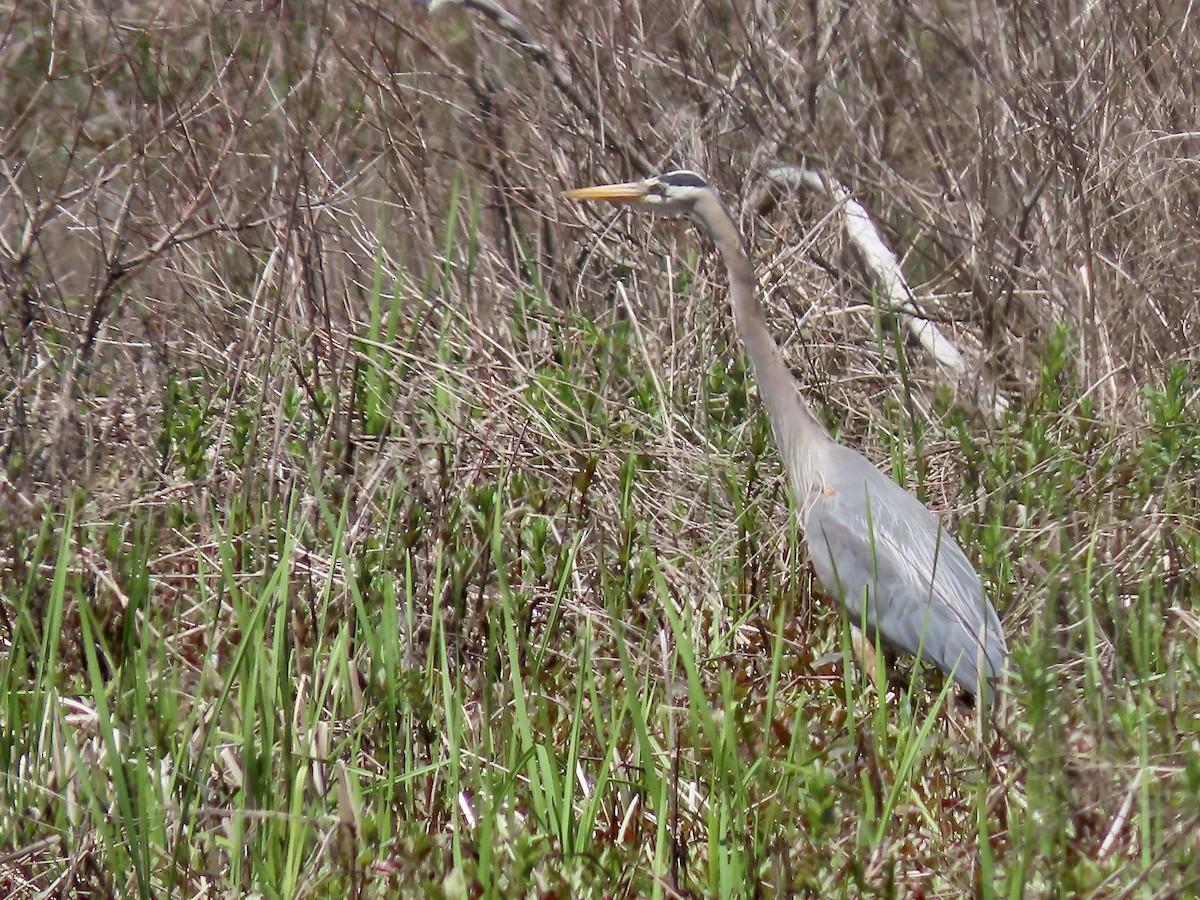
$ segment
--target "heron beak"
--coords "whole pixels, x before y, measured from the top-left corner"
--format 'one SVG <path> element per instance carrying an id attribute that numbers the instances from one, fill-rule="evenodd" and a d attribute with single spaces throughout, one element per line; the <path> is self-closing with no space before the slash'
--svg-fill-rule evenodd
<path id="1" fill-rule="evenodd" d="M 577 201 L 606 201 L 618 203 L 636 202 L 646 197 L 649 192 L 647 185 L 643 182 L 620 183 L 585 187 L 566 191 L 563 195 L 567 199 Z"/>

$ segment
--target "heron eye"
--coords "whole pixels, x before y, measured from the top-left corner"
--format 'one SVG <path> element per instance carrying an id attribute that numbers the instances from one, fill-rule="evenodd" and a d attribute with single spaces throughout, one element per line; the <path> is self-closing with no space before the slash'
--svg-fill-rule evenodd
<path id="1" fill-rule="evenodd" d="M 659 197 L 665 197 L 667 193 L 666 186 L 659 182 L 652 182 L 649 187 L 650 194 Z"/>

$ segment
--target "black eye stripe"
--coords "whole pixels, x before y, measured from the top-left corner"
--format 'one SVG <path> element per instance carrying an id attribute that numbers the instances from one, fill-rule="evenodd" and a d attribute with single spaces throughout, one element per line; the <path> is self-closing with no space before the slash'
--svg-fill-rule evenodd
<path id="1" fill-rule="evenodd" d="M 666 173 L 658 178 L 665 184 L 675 187 L 689 187 L 700 188 L 707 187 L 707 182 L 698 174 L 689 170 L 677 170 Z"/>

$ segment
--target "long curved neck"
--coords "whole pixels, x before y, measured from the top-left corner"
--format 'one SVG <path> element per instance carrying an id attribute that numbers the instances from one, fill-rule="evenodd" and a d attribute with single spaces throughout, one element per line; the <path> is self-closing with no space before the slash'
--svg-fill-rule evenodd
<path id="1" fill-rule="evenodd" d="M 695 215 L 708 229 L 727 267 L 730 281 L 730 299 L 737 331 L 750 360 L 781 451 L 797 492 L 801 493 L 811 487 L 813 476 L 813 454 L 820 443 L 830 440 L 828 432 L 813 414 L 781 356 L 777 345 L 770 333 L 764 310 L 756 295 L 754 270 L 735 225 L 715 192 L 707 192 L 695 204 Z"/>

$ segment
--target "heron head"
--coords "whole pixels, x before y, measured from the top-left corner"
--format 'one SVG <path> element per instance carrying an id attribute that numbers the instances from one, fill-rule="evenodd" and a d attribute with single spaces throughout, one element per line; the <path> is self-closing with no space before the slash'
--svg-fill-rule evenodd
<path id="1" fill-rule="evenodd" d="M 690 215 L 699 199 L 712 190 L 702 176 L 690 170 L 673 170 L 660 175 L 650 177 L 640 181 L 593 186 L 571 190 L 563 194 L 568 199 L 579 201 L 604 201 L 632 205 L 651 210 L 667 215 Z"/>

